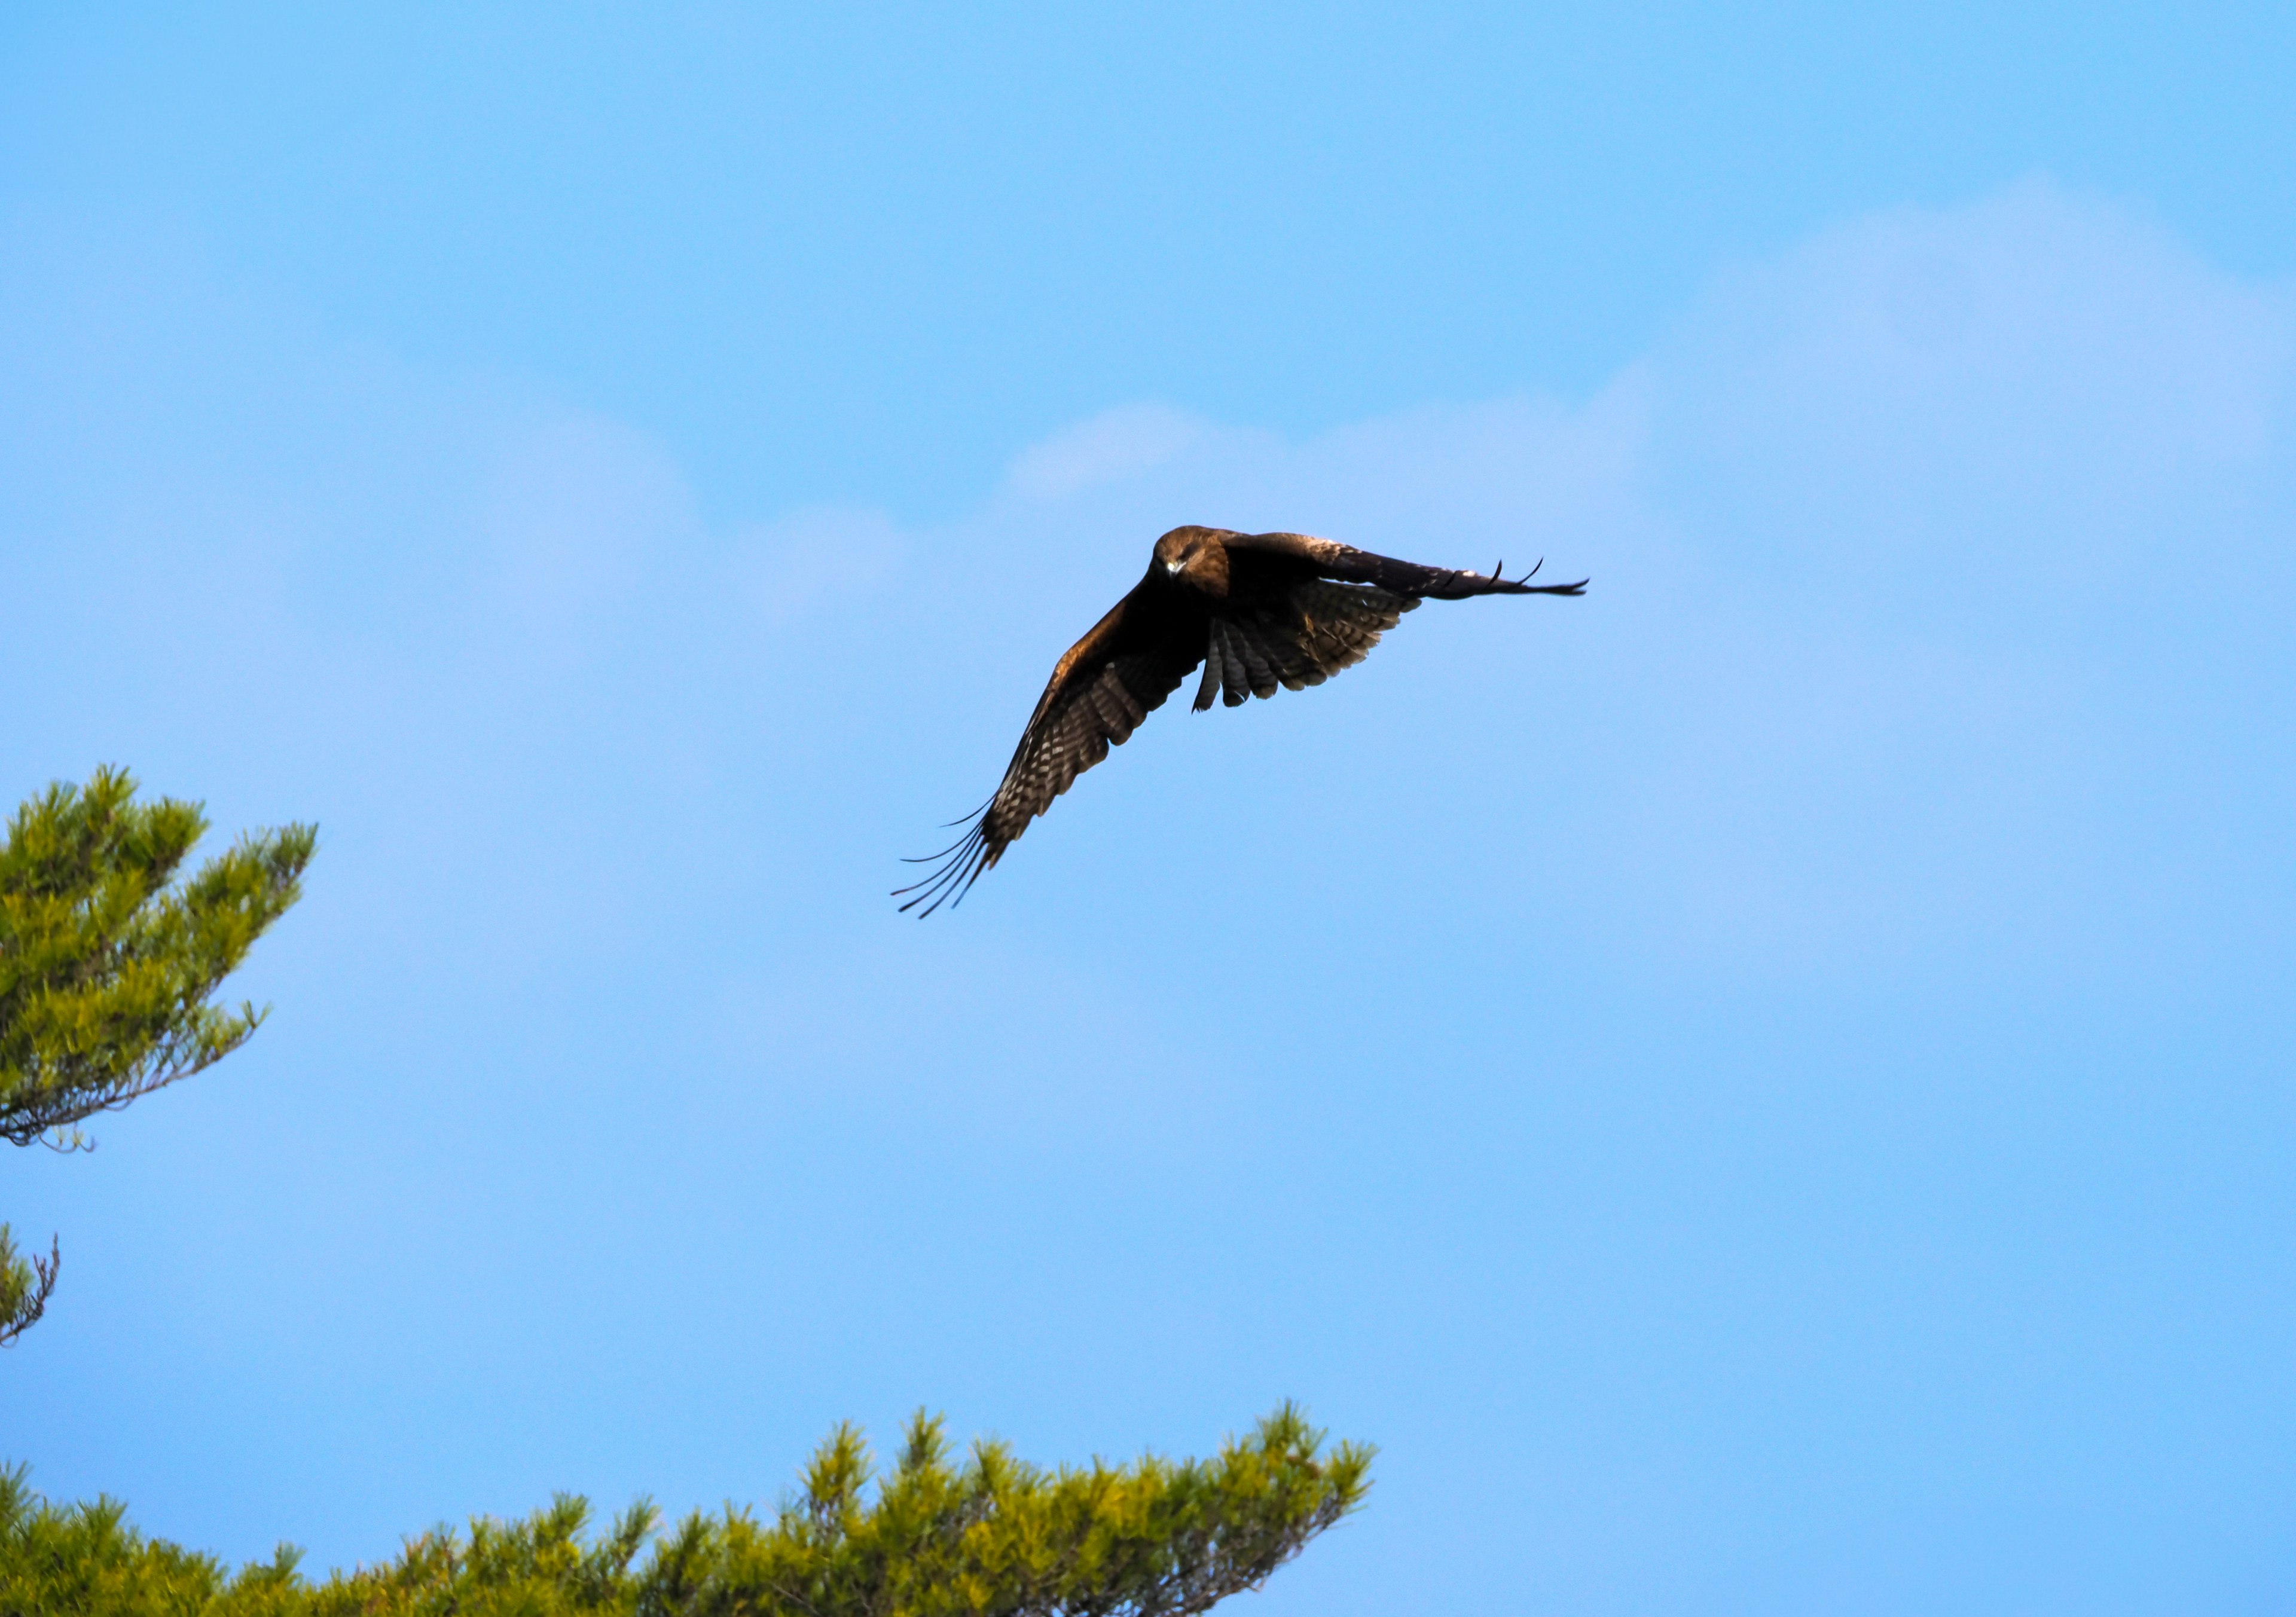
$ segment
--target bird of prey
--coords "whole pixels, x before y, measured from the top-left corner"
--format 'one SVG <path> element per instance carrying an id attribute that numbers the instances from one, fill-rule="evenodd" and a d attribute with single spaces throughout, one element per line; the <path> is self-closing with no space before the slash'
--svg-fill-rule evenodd
<path id="1" fill-rule="evenodd" d="M 909 862 L 935 867 L 924 879 L 895 892 L 922 917 L 964 893 L 1081 772 L 1100 762 L 1201 664 L 1193 710 L 1207 710 L 1217 695 L 1227 706 L 1317 683 L 1363 659 L 1382 635 L 1423 599 L 1453 600 L 1488 594 L 1580 595 L 1587 583 L 1533 586 L 1522 578 L 1424 567 L 1294 532 L 1248 534 L 1185 525 L 1157 540 L 1146 574 L 1056 665 L 994 796 L 964 821 L 966 834 L 941 853 Z"/>

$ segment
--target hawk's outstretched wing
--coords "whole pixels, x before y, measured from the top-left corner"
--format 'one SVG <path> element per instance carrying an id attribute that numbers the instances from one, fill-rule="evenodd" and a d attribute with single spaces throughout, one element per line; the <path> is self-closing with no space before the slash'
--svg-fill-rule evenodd
<path id="1" fill-rule="evenodd" d="M 1198 637 L 1134 592 L 1112 609 L 1057 663 L 994 796 L 972 817 L 965 835 L 943 852 L 912 862 L 933 864 L 931 874 L 895 894 L 911 894 L 902 911 L 922 905 L 924 916 L 962 894 L 1081 773 L 1106 757 L 1111 745 L 1122 745 L 1148 714 L 1162 705 L 1205 653 Z"/>
<path id="2" fill-rule="evenodd" d="M 1521 579 L 1505 580 L 1500 568 L 1488 576 L 1468 571 L 1435 568 L 1356 549 L 1325 539 L 1298 533 L 1273 533 L 1232 535 L 1226 540 L 1226 550 L 1289 557 L 1308 563 L 1314 573 L 1324 577 L 1374 585 L 1400 596 L 1448 600 L 1493 593 L 1543 593 L 1569 596 L 1583 595 L 1587 580 L 1567 584 L 1533 585 Z"/>
<path id="3" fill-rule="evenodd" d="M 1447 600 L 1496 593 L 1581 594 L 1586 583 L 1538 586 L 1505 577 L 1501 567 L 1492 576 L 1421 566 L 1299 533 L 1226 535 L 1230 597 L 1214 609 L 1203 675 L 1193 704 L 1198 712 L 1209 707 L 1216 695 L 1233 706 L 1252 696 L 1271 697 L 1279 686 L 1293 690 L 1317 683 L 1363 659 L 1387 629 L 1425 598 Z"/>

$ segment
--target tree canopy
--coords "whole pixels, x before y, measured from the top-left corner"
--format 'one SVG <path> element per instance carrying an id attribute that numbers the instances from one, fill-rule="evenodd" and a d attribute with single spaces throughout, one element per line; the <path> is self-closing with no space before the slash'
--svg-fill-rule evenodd
<path id="1" fill-rule="evenodd" d="M 86 1146 L 78 1123 L 201 1071 L 246 1042 L 266 1015 L 250 1003 L 229 1009 L 209 1002 L 258 936 L 295 902 L 316 841 L 315 828 L 300 824 L 244 837 L 180 883 L 182 864 L 208 828 L 201 805 L 169 799 L 136 803 L 135 780 L 123 771 L 99 768 L 84 788 L 59 782 L 21 806 L 10 821 L 0 853 L 0 1139 L 68 1150 Z M 12 1339 L 39 1317 L 53 1289 L 61 1254 L 53 1240 L 47 1259 L 20 1256 L 6 1225 L 0 1225 L 0 1343 Z"/>
<path id="2" fill-rule="evenodd" d="M 447 1613 L 640 1617 L 1185 1617 L 1260 1582 L 1365 1499 L 1371 1450 L 1345 1442 L 1326 1452 L 1323 1435 L 1288 1403 L 1208 1460 L 1172 1462 L 1151 1455 L 1129 1464 L 1040 1471 L 986 1440 L 953 1459 L 938 1418 L 914 1417 L 893 1468 L 878 1478 L 860 1434 L 849 1425 L 834 1430 L 769 1523 L 744 1507 L 691 1515 L 671 1532 L 657 1533 L 658 1513 L 643 1499 L 592 1536 L 586 1501 L 566 1495 L 521 1522 L 473 1521 L 465 1532 L 442 1527 L 408 1539 L 394 1561 L 308 1581 L 291 1547 L 230 1575 L 217 1559 L 137 1534 L 116 1501 L 56 1507 L 33 1495 L 21 1471 L 0 1474 L 0 1613 L 64 1611 L 109 1617 L 447 1617 Z"/>

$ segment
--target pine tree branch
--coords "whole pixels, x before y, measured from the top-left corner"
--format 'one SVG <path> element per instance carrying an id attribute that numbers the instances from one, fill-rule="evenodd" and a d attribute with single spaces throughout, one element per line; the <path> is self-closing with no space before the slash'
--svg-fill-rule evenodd
<path id="1" fill-rule="evenodd" d="M 52 1294 L 61 1264 L 58 1239 L 52 1237 L 51 1254 L 44 1260 L 35 1253 L 29 1260 L 18 1257 L 8 1226 L 0 1223 L 0 1346 L 12 1345 L 15 1338 L 40 1319 Z"/>

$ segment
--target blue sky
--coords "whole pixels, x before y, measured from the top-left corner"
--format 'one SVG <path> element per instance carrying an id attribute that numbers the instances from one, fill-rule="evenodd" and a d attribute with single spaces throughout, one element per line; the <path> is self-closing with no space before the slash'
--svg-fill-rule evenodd
<path id="1" fill-rule="evenodd" d="M 53 1494 L 122 1496 L 146 1528 L 240 1557 L 291 1538 L 323 1565 L 376 1558 L 431 1521 L 529 1509 L 558 1487 L 685 1506 L 774 1499 L 829 1425 L 931 1407 L 1045 1459 L 1205 1449 L 1284 1396 L 1382 1452 L 1374 1504 L 1239 1611 L 2264 1611 L 2296 1605 L 2296 1281 L 2288 595 L 2296 568 L 2295 24 L 2265 9 L 1933 9 L 1898 20 L 1828 10 L 911 12 L 691 9 L 13 13 L 0 27 L 0 674 L 18 694 L 0 748 L 15 796 L 112 761 L 237 827 L 317 820 L 310 892 L 244 974 L 274 1019 L 226 1066 L 101 1125 L 94 1156 L 12 1155 L 0 1214 L 66 1245 L 64 1289 L 0 1367 L 0 1434 Z M 989 789 L 1047 669 L 1178 521 L 1304 528 L 1439 564 L 1549 559 L 1587 598 L 1431 605 L 1341 682 L 1236 712 L 1165 711 L 1037 825 L 954 916 L 896 918 L 897 860 Z"/>

